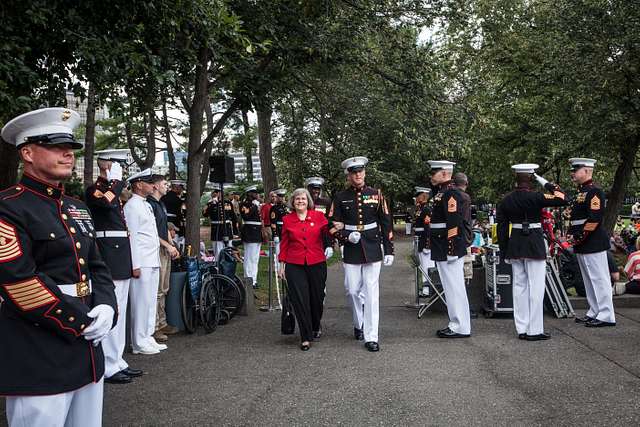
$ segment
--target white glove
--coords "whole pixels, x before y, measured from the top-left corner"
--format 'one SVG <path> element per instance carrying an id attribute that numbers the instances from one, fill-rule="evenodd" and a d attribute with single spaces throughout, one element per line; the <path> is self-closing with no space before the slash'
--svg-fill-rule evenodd
<path id="1" fill-rule="evenodd" d="M 536 180 L 540 183 L 540 185 L 544 187 L 549 181 L 548 181 L 544 178 L 534 173 L 534 176 Z"/>
<path id="2" fill-rule="evenodd" d="M 276 235 L 273 239 L 275 243 L 279 243 L 280 242 L 280 238 L 277 236 Z"/>
<path id="3" fill-rule="evenodd" d="M 447 258 L 447 262 L 450 263 L 456 262 L 459 258 L 458 256 L 449 256 L 448 254 Z"/>
<path id="4" fill-rule="evenodd" d="M 93 345 L 96 346 L 107 336 L 112 327 L 113 319 L 115 313 L 112 307 L 106 304 L 102 304 L 95 307 L 87 313 L 87 316 L 94 319 L 92 323 L 87 327 L 86 327 L 82 333 L 86 340 L 93 341 Z"/>
<path id="5" fill-rule="evenodd" d="M 394 260 L 394 256 L 392 255 L 386 255 L 384 256 L 383 265 L 386 266 L 390 266 L 392 265 Z"/>
<path id="6" fill-rule="evenodd" d="M 421 251 L 425 254 L 430 254 L 430 250 L 426 248 L 425 248 Z"/>
<path id="7" fill-rule="evenodd" d="M 356 231 L 352 232 L 351 232 L 348 237 L 348 241 L 354 244 L 356 244 L 360 241 L 361 237 L 361 236 L 360 232 Z"/>
<path id="8" fill-rule="evenodd" d="M 329 247 L 327 247 L 324 252 L 325 258 L 328 259 L 332 257 L 333 255 L 333 248 Z"/>
<path id="9" fill-rule="evenodd" d="M 341 259 L 342 258 L 344 258 L 344 246 L 340 246 Z"/>
<path id="10" fill-rule="evenodd" d="M 116 180 L 121 181 L 122 179 L 123 174 L 123 170 L 119 162 L 112 162 L 110 169 L 108 172 L 108 176 L 109 180 Z"/>
<path id="11" fill-rule="evenodd" d="M 257 200 L 255 199 L 251 202 L 258 207 L 260 207 L 260 202 Z"/>

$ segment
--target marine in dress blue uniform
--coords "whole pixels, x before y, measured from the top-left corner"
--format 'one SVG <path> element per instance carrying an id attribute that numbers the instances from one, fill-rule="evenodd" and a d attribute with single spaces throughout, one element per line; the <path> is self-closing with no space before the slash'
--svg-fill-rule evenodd
<path id="1" fill-rule="evenodd" d="M 343 262 L 345 273 L 345 285 L 347 296 L 353 315 L 354 335 L 356 339 L 365 341 L 365 347 L 370 351 L 379 351 L 378 339 L 379 307 L 379 276 L 381 265 L 390 266 L 394 261 L 393 233 L 391 216 L 382 191 L 365 185 L 365 167 L 368 162 L 367 157 L 353 157 L 343 161 L 341 165 L 348 177 L 350 187 L 338 193 L 333 201 L 330 211 L 330 233 L 344 245 Z"/>
<path id="2" fill-rule="evenodd" d="M 463 207 L 468 206 L 465 202 L 465 198 L 451 180 L 454 163 L 446 160 L 428 160 L 431 167 L 431 182 L 438 192 L 434 195 L 430 231 L 431 258 L 436 264 L 446 297 L 449 322 L 447 327 L 437 331 L 437 336 L 441 338 L 460 338 L 469 337 L 471 332 L 469 305 L 466 292 L 464 278 L 464 257 L 467 251 L 467 247 L 463 237 L 464 219 L 466 215 Z"/>
<path id="3" fill-rule="evenodd" d="M 569 235 L 577 258 L 584 282 L 589 308 L 585 316 L 576 318 L 576 322 L 584 324 L 588 327 L 594 327 L 615 326 L 616 322 L 612 298 L 612 290 L 606 252 L 610 247 L 609 237 L 602 224 L 605 205 L 605 195 L 603 190 L 592 182 L 593 169 L 597 160 L 586 158 L 570 158 L 572 180 L 578 185 L 578 193 L 570 206 L 571 213 Z"/>
<path id="4" fill-rule="evenodd" d="M 123 169 L 121 164 L 126 165 L 129 153 L 129 149 L 109 149 L 96 152 L 98 165 L 100 173 L 95 183 L 88 187 L 85 193 L 85 199 L 93 218 L 96 230 L 97 243 L 103 258 L 111 272 L 118 304 L 118 312 L 123 314 L 118 319 L 116 326 L 109 334 L 103 343 L 103 349 L 105 356 L 105 381 L 111 383 L 130 383 L 133 377 L 143 375 L 141 370 L 130 368 L 123 356 L 126 338 L 126 318 L 130 279 L 132 274 L 131 253 L 126 222 L 124 218 L 120 196 L 126 185 L 122 175 Z"/>
<path id="5" fill-rule="evenodd" d="M 234 225 L 237 221 L 236 215 L 233 209 L 233 206 L 230 200 L 221 200 L 219 189 L 214 188 L 212 192 L 212 196 L 203 209 L 203 216 L 207 216 L 210 220 L 211 232 L 211 238 L 213 246 L 214 256 L 217 259 L 219 252 L 223 249 L 225 245 L 230 246 L 232 243 Z"/>
<path id="6" fill-rule="evenodd" d="M 259 259 L 260 247 L 262 240 L 262 223 L 260 215 L 260 204 L 258 200 L 257 185 L 251 185 L 245 189 L 246 196 L 240 206 L 241 217 L 243 221 L 241 232 L 241 236 L 244 249 L 244 276 L 253 278 L 253 288 L 258 287 L 257 279 Z"/>
<path id="7" fill-rule="evenodd" d="M 430 237 L 431 208 L 429 204 L 429 198 L 431 194 L 431 189 L 426 187 L 416 186 L 415 188 L 416 208 L 413 227 L 414 234 L 418 239 L 418 254 L 421 267 L 423 272 L 427 273 L 430 268 L 434 268 L 435 264 L 431 258 Z M 430 293 L 430 289 L 427 283 L 427 278 L 423 276 L 423 281 L 422 296 L 428 296 Z"/>
<path id="8" fill-rule="evenodd" d="M 89 210 L 83 202 L 65 195 L 61 181 L 71 176 L 74 160 L 73 150 L 83 148 L 73 137 L 73 130 L 80 122 L 79 114 L 64 108 L 46 108 L 21 115 L 7 123 L 1 133 L 3 141 L 16 145 L 24 164 L 24 174 L 18 184 L 0 192 L 0 296 L 3 301 L 0 307 L 0 336 L 4 337 L 0 350 L 0 395 L 6 396 L 6 411 L 9 426 L 32 426 L 69 425 L 100 426 L 102 419 L 104 359 L 101 343 L 115 323 L 117 306 L 111 275 L 98 250 L 94 225 Z"/>
<path id="9" fill-rule="evenodd" d="M 289 213 L 286 205 L 285 204 L 286 189 L 278 189 L 274 191 L 276 199 L 270 210 L 270 224 L 272 232 L 272 237 L 275 244 L 275 249 L 277 256 L 280 252 L 280 243 L 283 221 L 283 217 Z"/>
<path id="10" fill-rule="evenodd" d="M 327 217 L 329 212 L 331 204 L 331 200 L 329 198 L 322 196 L 323 187 L 325 180 L 321 177 L 310 177 L 305 179 L 305 185 L 307 189 L 311 195 L 314 203 L 314 209 L 323 212 Z"/>
<path id="11" fill-rule="evenodd" d="M 535 174 L 538 164 L 519 164 L 511 166 L 516 175 L 516 189 L 505 196 L 497 208 L 497 232 L 501 257 L 512 266 L 513 284 L 514 320 L 518 337 L 529 341 L 546 340 L 551 336 L 544 332 L 543 319 L 543 304 L 545 289 L 547 247 L 545 243 L 541 217 L 543 208 L 563 206 L 567 203 L 565 193 L 556 185 Z M 547 193 L 535 191 L 531 188 L 534 178 L 543 186 Z"/>

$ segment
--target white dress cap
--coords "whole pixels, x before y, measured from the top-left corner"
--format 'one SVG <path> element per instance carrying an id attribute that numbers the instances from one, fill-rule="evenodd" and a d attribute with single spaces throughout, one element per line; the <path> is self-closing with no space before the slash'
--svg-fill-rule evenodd
<path id="1" fill-rule="evenodd" d="M 575 171 L 583 167 L 588 167 L 593 168 L 595 165 L 596 161 L 595 159 L 585 158 L 571 158 L 570 157 L 569 162 L 571 165 L 571 169 Z"/>
<path id="2" fill-rule="evenodd" d="M 457 163 L 445 160 L 428 160 L 428 162 L 432 170 L 448 170 L 452 171 L 454 166 Z"/>
<path id="3" fill-rule="evenodd" d="M 252 192 L 257 192 L 257 185 L 252 185 L 245 187 L 245 193 Z"/>
<path id="4" fill-rule="evenodd" d="M 73 131 L 80 123 L 80 117 L 78 113 L 69 109 L 56 107 L 57 108 L 46 108 L 33 111 L 23 114 L 11 120 L 2 128 L 1 136 L 4 141 L 17 147 L 29 143 L 38 143 L 44 145 L 69 144 L 74 149 L 79 149 L 83 147 L 82 143 L 76 141 L 73 135 Z"/>
<path id="5" fill-rule="evenodd" d="M 171 180 L 168 182 L 172 185 L 180 185 L 185 186 L 186 184 L 187 183 L 183 180 L 177 179 L 173 180 Z"/>
<path id="6" fill-rule="evenodd" d="M 306 179 L 305 180 L 305 186 L 320 187 L 324 184 L 325 180 L 321 177 L 310 177 Z"/>
<path id="7" fill-rule="evenodd" d="M 286 189 L 278 189 L 273 192 L 278 196 L 285 196 L 287 191 Z"/>
<path id="8" fill-rule="evenodd" d="M 341 166 L 347 173 L 363 169 L 367 165 L 368 161 L 367 157 L 360 156 L 352 157 L 345 160 L 341 163 Z"/>
<path id="9" fill-rule="evenodd" d="M 147 168 L 129 177 L 127 180 L 129 183 L 133 183 L 139 181 L 141 181 L 150 182 L 152 178 L 153 174 L 150 168 Z"/>
<path id="10" fill-rule="evenodd" d="M 538 164 L 528 163 L 524 163 L 526 164 L 520 164 L 512 165 L 511 167 L 514 171 L 516 173 L 527 173 L 531 174 L 536 172 L 534 171 L 540 166 Z"/>
<path id="11" fill-rule="evenodd" d="M 129 149 L 107 149 L 105 150 L 101 150 L 96 152 L 97 158 L 99 160 L 113 161 L 122 162 L 127 162 L 130 151 Z"/>
<path id="12" fill-rule="evenodd" d="M 413 188 L 415 188 L 415 192 L 416 194 L 427 193 L 431 193 L 431 189 L 426 187 L 417 186 Z"/>

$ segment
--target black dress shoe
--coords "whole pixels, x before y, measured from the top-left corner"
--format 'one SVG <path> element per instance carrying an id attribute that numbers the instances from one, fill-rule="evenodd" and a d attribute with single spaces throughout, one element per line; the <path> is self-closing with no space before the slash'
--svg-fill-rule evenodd
<path id="1" fill-rule="evenodd" d="M 322 334 L 322 332 L 320 331 L 313 331 L 312 335 L 314 340 L 319 340 Z"/>
<path id="2" fill-rule="evenodd" d="M 526 333 L 520 333 L 522 334 L 518 334 L 518 339 L 523 340 L 527 339 L 526 338 Z"/>
<path id="3" fill-rule="evenodd" d="M 104 379 L 105 383 L 116 384 L 123 384 L 130 383 L 132 382 L 132 378 L 130 376 L 126 375 L 121 372 L 118 372 L 110 377 Z"/>
<path id="4" fill-rule="evenodd" d="M 354 338 L 359 341 L 363 341 L 364 339 L 364 334 L 362 329 L 354 328 Z"/>
<path id="5" fill-rule="evenodd" d="M 577 317 L 574 319 L 575 323 L 582 324 L 589 322 L 596 319 L 594 319 L 588 316 L 583 316 L 585 317 Z"/>
<path id="6" fill-rule="evenodd" d="M 457 333 L 453 331 L 448 327 L 444 329 L 442 329 L 437 331 L 437 336 L 441 338 L 463 338 L 470 337 L 470 334 L 463 334 Z"/>
<path id="7" fill-rule="evenodd" d="M 143 370 L 131 368 L 132 367 L 127 367 L 127 368 L 121 371 L 120 372 L 130 377 L 139 377 L 143 375 Z"/>
<path id="8" fill-rule="evenodd" d="M 607 322 L 595 319 L 594 319 L 584 324 L 587 327 L 612 327 L 616 326 L 616 322 Z"/>
<path id="9" fill-rule="evenodd" d="M 532 341 L 547 340 L 551 338 L 550 334 L 546 333 L 540 333 L 542 334 L 530 335 L 526 334 L 525 339 L 528 341 Z"/>
<path id="10" fill-rule="evenodd" d="M 372 352 L 376 352 L 380 350 L 379 344 L 376 342 L 371 341 L 365 343 L 365 347 L 368 351 Z"/>
<path id="11" fill-rule="evenodd" d="M 301 350 L 304 351 L 308 351 L 310 349 L 310 345 L 308 344 L 301 344 L 300 347 Z"/>

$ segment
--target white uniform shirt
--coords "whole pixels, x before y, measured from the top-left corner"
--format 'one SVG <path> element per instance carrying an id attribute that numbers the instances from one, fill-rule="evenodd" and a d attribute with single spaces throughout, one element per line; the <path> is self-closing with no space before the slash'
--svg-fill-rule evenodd
<path id="1" fill-rule="evenodd" d="M 130 234 L 130 239 L 132 258 L 132 268 L 137 269 L 143 267 L 160 267 L 159 251 L 160 243 L 154 214 L 152 208 L 145 199 L 134 193 L 124 207 L 124 214 Z"/>

